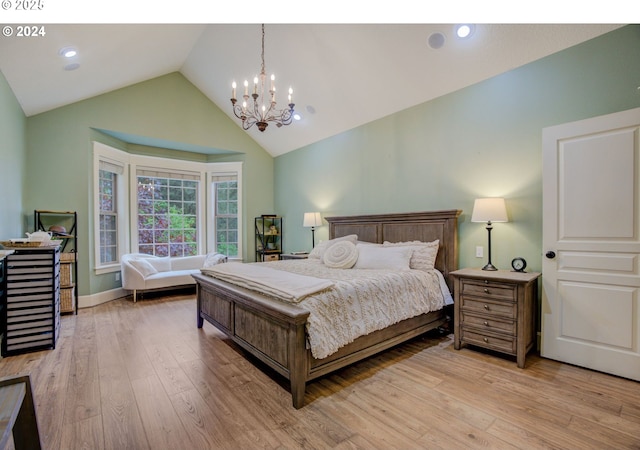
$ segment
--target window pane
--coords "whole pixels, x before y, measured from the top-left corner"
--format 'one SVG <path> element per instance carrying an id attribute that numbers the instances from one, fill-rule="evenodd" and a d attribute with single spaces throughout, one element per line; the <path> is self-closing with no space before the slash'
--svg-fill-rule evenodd
<path id="1" fill-rule="evenodd" d="M 117 262 L 118 249 L 117 248 L 117 216 L 115 191 L 117 174 L 104 170 L 99 170 L 98 174 L 99 222 L 99 248 L 100 252 L 99 259 L 101 263 L 113 263 Z"/>
<path id="2" fill-rule="evenodd" d="M 152 255 L 154 254 L 154 249 L 153 245 L 139 245 L 139 253 L 147 254 Z"/>
<path id="3" fill-rule="evenodd" d="M 179 187 L 171 187 L 169 190 L 169 199 L 172 200 L 182 200 L 182 189 Z"/>
<path id="4" fill-rule="evenodd" d="M 195 203 L 187 202 L 183 202 L 181 205 L 182 210 L 181 213 L 185 215 L 193 216 L 197 216 L 197 204 Z"/>
<path id="5" fill-rule="evenodd" d="M 169 211 L 171 212 L 171 216 L 179 215 L 184 213 L 183 209 L 183 202 L 171 201 L 169 205 Z"/>
<path id="6" fill-rule="evenodd" d="M 186 188 L 183 192 L 185 202 L 186 201 L 195 202 L 197 199 L 197 193 L 196 189 Z"/>
<path id="7" fill-rule="evenodd" d="M 104 217 L 105 221 L 104 222 L 105 227 L 107 227 L 112 230 L 116 230 L 116 216 L 114 215 L 109 215 Z"/>

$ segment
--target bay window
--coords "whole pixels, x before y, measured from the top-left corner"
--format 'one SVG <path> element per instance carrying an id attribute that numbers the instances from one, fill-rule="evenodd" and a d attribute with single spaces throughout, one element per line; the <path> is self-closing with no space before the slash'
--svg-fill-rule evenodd
<path id="1" fill-rule="evenodd" d="M 214 251 L 225 254 L 232 259 L 242 259 L 242 187 L 242 163 L 205 163 L 129 154 L 94 141 L 94 226 L 95 270 L 97 274 L 119 270 L 120 255 L 131 252 L 160 256 L 177 257 L 204 254 Z"/>

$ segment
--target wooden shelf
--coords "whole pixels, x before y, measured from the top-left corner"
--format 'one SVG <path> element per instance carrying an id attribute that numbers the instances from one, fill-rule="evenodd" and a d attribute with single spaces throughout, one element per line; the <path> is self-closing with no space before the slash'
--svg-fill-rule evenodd
<path id="1" fill-rule="evenodd" d="M 73 298 L 71 302 L 64 302 L 64 306 L 60 312 L 63 313 L 73 313 L 77 314 L 78 296 L 78 292 L 76 285 L 78 278 L 78 261 L 77 252 L 78 248 L 77 233 L 77 215 L 76 211 L 36 210 L 34 210 L 34 230 L 49 231 L 50 226 L 64 226 L 68 233 L 60 235 L 53 232 L 53 239 L 58 239 L 62 240 L 60 264 L 72 264 L 70 275 L 73 282 L 72 284 L 66 284 L 60 287 L 65 288 L 74 287 Z M 65 256 L 74 253 L 73 259 L 69 259 Z"/>

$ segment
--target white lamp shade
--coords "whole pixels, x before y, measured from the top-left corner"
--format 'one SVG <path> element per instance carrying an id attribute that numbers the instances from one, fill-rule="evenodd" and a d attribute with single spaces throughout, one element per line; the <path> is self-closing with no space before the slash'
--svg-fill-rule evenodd
<path id="1" fill-rule="evenodd" d="M 508 222 L 505 200 L 502 198 L 480 198 L 475 200 L 471 220 L 471 222 Z"/>
<path id="2" fill-rule="evenodd" d="M 306 227 L 314 227 L 321 226 L 322 224 L 322 220 L 321 216 L 319 212 L 306 212 L 308 213 L 304 213 L 303 226 Z"/>

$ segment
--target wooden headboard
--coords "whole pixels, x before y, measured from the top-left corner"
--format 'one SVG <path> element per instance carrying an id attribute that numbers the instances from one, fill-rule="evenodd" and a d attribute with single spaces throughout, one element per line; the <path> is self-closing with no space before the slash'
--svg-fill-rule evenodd
<path id="1" fill-rule="evenodd" d="M 458 269 L 457 220 L 462 210 L 446 210 L 442 211 L 421 212 L 332 217 L 325 218 L 329 224 L 329 238 L 334 238 L 354 234 L 358 234 L 358 240 L 375 243 L 412 241 L 416 240 L 428 242 L 438 239 L 440 243 L 435 267 L 442 272 L 451 290 L 453 286 L 449 273 Z"/>

